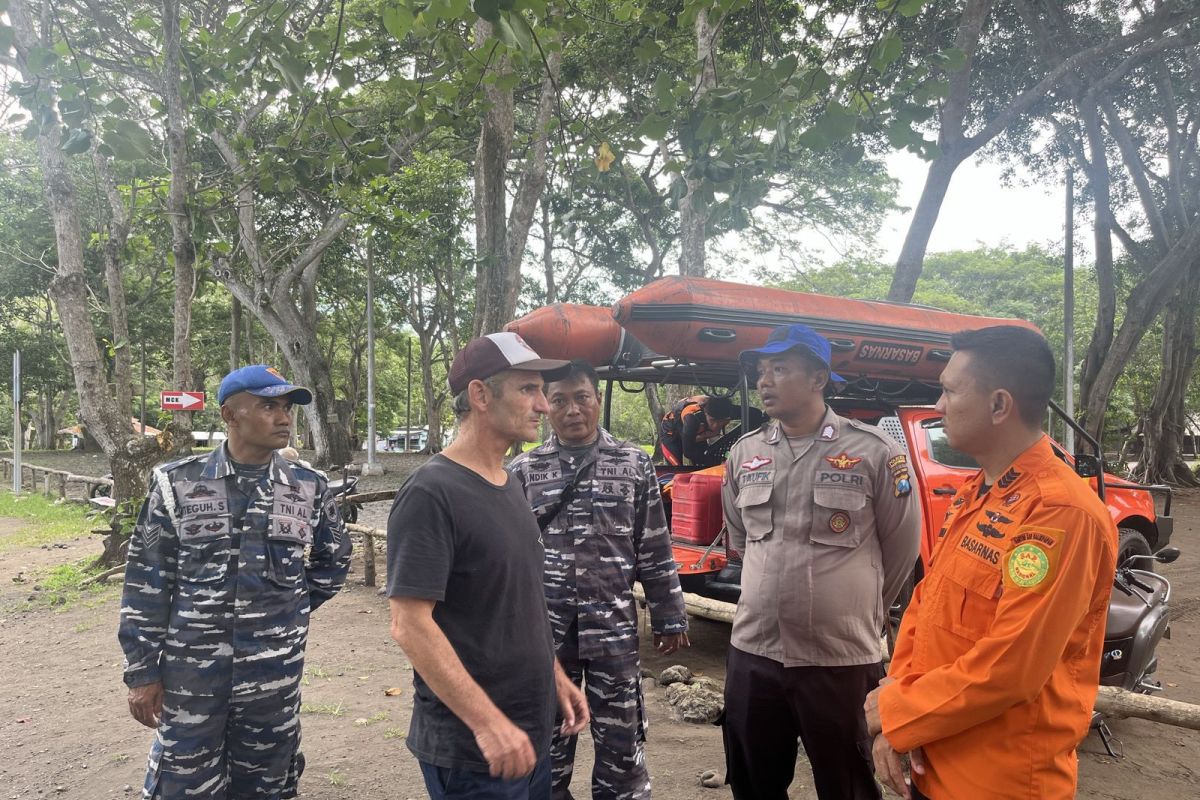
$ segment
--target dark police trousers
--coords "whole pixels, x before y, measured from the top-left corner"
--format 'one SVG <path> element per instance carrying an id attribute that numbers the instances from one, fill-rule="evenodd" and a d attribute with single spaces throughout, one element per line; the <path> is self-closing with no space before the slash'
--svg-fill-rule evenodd
<path id="1" fill-rule="evenodd" d="M 885 674 L 881 663 L 836 667 L 784 667 L 781 663 L 730 647 L 728 653 L 724 711 L 722 724 L 727 770 L 726 779 L 736 800 L 787 800 L 787 790 L 793 778 L 800 739 L 811 765 L 819 800 L 879 800 L 881 796 L 874 774 L 863 706 L 864 699 Z"/>

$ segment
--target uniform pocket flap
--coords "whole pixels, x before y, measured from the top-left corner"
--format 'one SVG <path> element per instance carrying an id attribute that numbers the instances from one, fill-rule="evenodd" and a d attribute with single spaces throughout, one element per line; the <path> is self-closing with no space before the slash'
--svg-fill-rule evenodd
<path id="1" fill-rule="evenodd" d="M 866 496 L 864 492 L 838 487 L 818 487 L 814 488 L 814 502 L 821 507 L 849 511 L 856 511 L 862 509 L 866 503 Z"/>
<path id="2" fill-rule="evenodd" d="M 1002 579 L 1002 573 L 998 570 L 991 570 L 980 567 L 974 568 L 961 568 L 948 570 L 947 578 L 969 592 L 990 600 L 998 598 L 1000 594 L 999 590 Z"/>
<path id="3" fill-rule="evenodd" d="M 765 504 L 769 502 L 773 487 L 770 485 L 758 485 L 742 488 L 736 499 L 736 508 L 748 508 Z"/>

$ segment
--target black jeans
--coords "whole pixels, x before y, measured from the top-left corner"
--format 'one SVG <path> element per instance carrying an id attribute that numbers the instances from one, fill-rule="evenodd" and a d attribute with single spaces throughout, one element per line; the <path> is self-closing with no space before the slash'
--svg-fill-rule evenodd
<path id="1" fill-rule="evenodd" d="M 550 762 L 549 754 L 539 759 L 531 775 L 513 780 L 492 777 L 486 772 L 477 772 L 465 769 L 440 767 L 418 760 L 431 800 L 551 800 Z"/>
<path id="2" fill-rule="evenodd" d="M 800 739 L 811 764 L 819 800 L 879 800 L 881 796 L 871 763 L 871 744 L 862 707 L 865 697 L 885 674 L 881 663 L 840 667 L 784 667 L 781 663 L 730 647 L 728 653 L 723 726 L 728 783 L 736 800 L 785 800 L 793 776 Z"/>

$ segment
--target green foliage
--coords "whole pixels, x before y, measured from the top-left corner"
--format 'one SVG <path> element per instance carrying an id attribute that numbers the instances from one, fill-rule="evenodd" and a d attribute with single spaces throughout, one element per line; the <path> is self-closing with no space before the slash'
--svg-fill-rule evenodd
<path id="1" fill-rule="evenodd" d="M 32 493 L 14 496 L 6 487 L 0 490 L 0 517 L 20 521 L 20 527 L 0 538 L 0 552 L 6 552 L 73 540 L 89 532 L 91 525 L 82 506 L 66 503 L 53 503 L 40 494 Z"/>
<path id="2" fill-rule="evenodd" d="M 66 610 L 82 602 L 90 603 L 106 599 L 118 592 L 118 584 L 100 582 L 84 583 L 104 570 L 102 567 L 95 567 L 90 560 L 61 565 L 37 574 L 28 607 L 34 607 L 43 605 L 62 610 Z"/>

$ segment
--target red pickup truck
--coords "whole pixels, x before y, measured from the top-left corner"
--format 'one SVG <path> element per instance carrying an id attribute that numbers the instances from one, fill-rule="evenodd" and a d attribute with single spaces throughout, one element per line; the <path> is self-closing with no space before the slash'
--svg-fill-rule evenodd
<path id="1" fill-rule="evenodd" d="M 941 391 L 936 379 L 950 356 L 950 336 L 958 331 L 1005 323 L 1037 328 L 1027 321 L 955 314 L 923 306 L 846 299 L 703 279 L 676 277 L 659 280 L 623 298 L 611 309 L 563 304 L 544 307 L 508 325 L 545 357 L 587 359 L 606 383 L 603 424 L 608 427 L 614 386 L 629 392 L 647 383 L 700 387 L 709 394 L 730 395 L 746 409 L 753 403 L 752 387 L 738 365 L 738 352 L 763 345 L 772 327 L 801 321 L 824 335 L 832 345 L 832 368 L 849 382 L 830 403 L 840 414 L 877 425 L 898 441 L 908 453 L 925 520 L 920 561 L 915 567 L 914 580 L 919 580 L 951 498 L 963 482 L 978 469 L 971 458 L 950 448 L 933 405 Z M 703 470 L 661 468 L 677 561 L 684 590 L 719 600 L 735 601 L 740 591 L 740 557 L 724 547 L 719 493 L 722 467 Z M 1138 485 L 1102 471 L 1100 445 L 1055 405 L 1054 411 L 1092 451 L 1071 453 L 1056 444 L 1055 451 L 1101 494 L 1120 532 L 1118 564 L 1132 554 L 1147 554 L 1167 546 L 1172 532 L 1170 488 Z M 722 440 L 729 447 L 742 433 L 736 425 Z"/>

